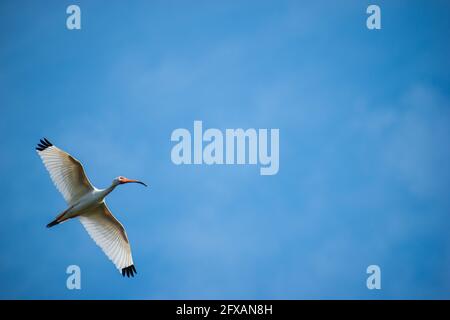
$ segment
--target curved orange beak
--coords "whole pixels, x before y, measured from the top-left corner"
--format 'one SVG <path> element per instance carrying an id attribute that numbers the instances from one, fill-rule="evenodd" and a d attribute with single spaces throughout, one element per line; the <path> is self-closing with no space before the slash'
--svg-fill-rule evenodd
<path id="1" fill-rule="evenodd" d="M 148 186 L 144 183 L 138 180 L 131 179 L 125 178 L 120 181 L 122 183 L 120 184 L 131 183 L 138 183 L 143 185 L 147 187 Z"/>

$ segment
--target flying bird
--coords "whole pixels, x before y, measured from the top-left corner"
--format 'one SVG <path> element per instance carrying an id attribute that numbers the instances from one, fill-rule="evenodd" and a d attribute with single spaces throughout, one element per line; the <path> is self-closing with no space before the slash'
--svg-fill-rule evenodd
<path id="1" fill-rule="evenodd" d="M 105 203 L 105 197 L 110 193 L 119 185 L 129 183 L 137 183 L 147 186 L 146 184 L 138 180 L 129 179 L 122 176 L 115 178 L 109 187 L 104 189 L 98 189 L 92 185 L 87 176 L 81 163 L 68 153 L 55 146 L 44 137 L 37 146 L 36 149 L 50 175 L 53 182 L 64 198 L 67 203 L 68 207 L 46 226 L 49 228 L 73 218 L 78 217 L 80 221 L 92 239 L 98 245 L 124 276 L 132 277 L 137 273 L 133 262 L 130 244 L 125 230 L 121 223 L 115 218 Z"/>

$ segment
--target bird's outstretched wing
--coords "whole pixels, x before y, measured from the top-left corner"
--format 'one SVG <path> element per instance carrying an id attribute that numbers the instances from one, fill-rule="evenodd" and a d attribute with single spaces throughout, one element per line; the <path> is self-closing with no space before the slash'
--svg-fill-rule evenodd
<path id="1" fill-rule="evenodd" d="M 80 220 L 87 232 L 95 242 L 115 265 L 124 276 L 133 277 L 136 272 L 133 262 L 130 246 L 127 235 L 123 226 L 112 214 L 104 202 L 101 205 L 80 216 Z"/>
<path id="2" fill-rule="evenodd" d="M 92 186 L 84 171 L 82 164 L 76 159 L 69 154 L 51 144 L 46 138 L 40 140 L 40 142 L 37 146 L 36 149 L 57 188 L 63 196 L 66 202 L 70 205 L 77 201 L 83 195 L 93 190 Z"/>

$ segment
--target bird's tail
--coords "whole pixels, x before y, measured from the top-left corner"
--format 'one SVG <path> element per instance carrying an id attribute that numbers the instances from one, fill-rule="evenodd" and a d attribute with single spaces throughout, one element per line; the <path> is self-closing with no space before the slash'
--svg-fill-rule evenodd
<path id="1" fill-rule="evenodd" d="M 53 221 L 48 224 L 47 223 L 47 228 L 49 228 L 61 223 L 70 218 L 66 217 L 65 216 L 65 215 L 69 210 L 73 208 L 73 205 L 71 206 L 57 216 Z"/>
<path id="2" fill-rule="evenodd" d="M 59 219 L 56 219 L 54 220 L 48 224 L 47 225 L 46 227 L 49 228 L 54 226 L 60 223 L 61 222 L 57 220 Z"/>

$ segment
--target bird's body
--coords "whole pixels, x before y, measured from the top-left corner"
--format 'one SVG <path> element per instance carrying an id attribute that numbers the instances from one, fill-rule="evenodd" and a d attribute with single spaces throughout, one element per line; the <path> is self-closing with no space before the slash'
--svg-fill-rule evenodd
<path id="1" fill-rule="evenodd" d="M 58 223 L 60 223 L 68 219 L 74 218 L 84 214 L 93 208 L 104 204 L 104 198 L 116 187 L 103 189 L 98 189 L 94 187 L 94 189 L 80 197 L 76 202 L 68 207 L 63 213 L 60 219 L 63 219 Z"/>
<path id="2" fill-rule="evenodd" d="M 90 236 L 122 273 L 122 275 L 133 276 L 136 272 L 131 253 L 131 249 L 126 232 L 122 225 L 112 214 L 106 205 L 105 201 L 105 197 L 115 189 L 118 185 L 132 182 L 136 183 L 145 184 L 137 180 L 128 179 L 121 176 L 113 180 L 112 184 L 108 188 L 102 189 L 98 189 L 93 186 L 88 179 L 80 162 L 67 153 L 52 145 L 47 139 L 42 139 L 36 150 L 43 161 L 55 185 L 67 202 L 68 208 L 61 213 L 51 222 L 46 227 L 52 227 L 70 219 L 78 217 Z"/>

